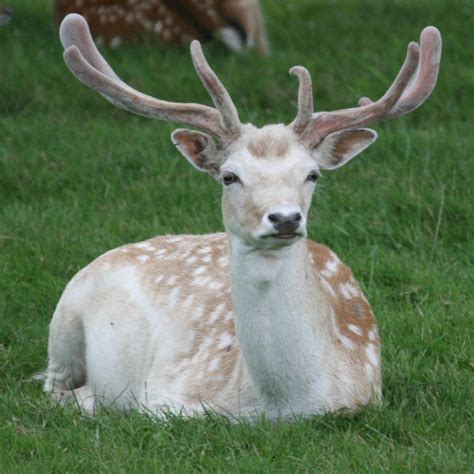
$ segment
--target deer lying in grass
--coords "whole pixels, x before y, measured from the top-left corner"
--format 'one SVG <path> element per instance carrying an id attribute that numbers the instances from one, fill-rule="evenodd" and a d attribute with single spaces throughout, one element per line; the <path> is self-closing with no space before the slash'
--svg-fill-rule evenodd
<path id="1" fill-rule="evenodd" d="M 11 20 L 13 16 L 13 12 L 12 8 L 2 5 L 0 5 L 0 26 L 2 26 L 8 24 Z"/>
<path id="2" fill-rule="evenodd" d="M 272 418 L 317 414 L 360 407 L 381 397 L 380 341 L 373 312 L 353 274 L 329 248 L 306 239 L 307 216 L 316 181 L 322 170 L 338 169 L 374 142 L 378 134 L 363 126 L 411 112 L 429 98 L 437 80 L 442 42 L 438 30 L 430 26 L 421 33 L 421 46 L 410 42 L 406 60 L 393 84 L 378 102 L 363 98 L 361 107 L 314 114 L 310 73 L 303 67 L 293 67 L 290 72 L 299 78 L 298 115 L 290 125 L 270 125 L 259 129 L 250 124 L 242 124 L 229 94 L 205 60 L 199 41 L 192 42 L 191 53 L 196 71 L 213 99 L 215 109 L 204 105 L 166 102 L 140 93 L 119 79 L 95 48 L 84 18 L 72 14 L 63 21 L 60 31 L 66 63 L 79 80 L 98 91 L 115 105 L 144 116 L 188 124 L 204 132 L 180 129 L 171 134 L 174 145 L 198 169 L 208 173 L 223 185 L 222 207 L 226 234 L 163 236 L 111 250 L 80 271 L 65 288 L 50 325 L 49 358 L 45 388 L 59 401 L 75 400 L 89 413 L 105 402 L 124 409 L 131 407 L 159 412 L 163 409 L 195 415 L 208 408 L 237 416 L 261 412 Z"/>
<path id="3" fill-rule="evenodd" d="M 247 48 L 256 48 L 259 53 L 267 55 L 269 48 L 262 16 L 258 0 L 130 0 L 126 1 L 120 0 L 55 0 L 53 10 L 58 25 L 67 14 L 74 13 L 81 14 L 88 22 L 96 42 L 102 42 L 114 47 L 124 42 L 131 41 L 144 34 L 157 36 L 166 43 L 178 46 L 189 43 L 193 39 L 204 40 L 215 37 L 221 40 L 230 48 L 237 51 Z"/>

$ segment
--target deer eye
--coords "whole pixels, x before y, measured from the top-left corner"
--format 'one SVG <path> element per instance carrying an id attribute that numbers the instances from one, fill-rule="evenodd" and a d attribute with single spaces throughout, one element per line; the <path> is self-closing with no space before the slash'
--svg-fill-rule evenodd
<path id="1" fill-rule="evenodd" d="M 314 170 L 310 172 L 307 178 L 307 181 L 314 182 L 318 179 L 319 175 L 319 173 L 315 170 Z"/>
<path id="2" fill-rule="evenodd" d="M 225 186 L 228 186 L 234 183 L 239 181 L 239 180 L 238 176 L 231 172 L 224 172 L 222 177 L 222 181 Z"/>

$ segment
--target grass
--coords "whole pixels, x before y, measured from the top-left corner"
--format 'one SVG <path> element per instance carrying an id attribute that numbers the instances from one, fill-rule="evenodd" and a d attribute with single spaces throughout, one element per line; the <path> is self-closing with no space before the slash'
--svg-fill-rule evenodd
<path id="1" fill-rule="evenodd" d="M 343 2 L 302 0 L 287 2 L 266 0 L 263 4 L 274 52 L 268 59 L 249 54 L 233 55 L 214 44 L 206 46 L 208 58 L 233 95 L 243 120 L 262 124 L 291 120 L 295 113 L 297 81 L 286 73 L 293 64 L 305 64 L 314 74 L 316 105 L 320 111 L 350 106 L 362 95 L 379 96 L 390 83 L 403 59 L 407 42 L 416 38 L 424 25 L 437 24 L 445 38 L 440 80 L 432 98 L 418 112 L 376 127 L 381 136 L 375 145 L 343 170 L 324 175 L 311 212 L 310 236 L 331 246 L 352 268 L 366 290 L 380 322 L 384 363 L 384 406 L 363 410 L 354 415 L 327 416 L 273 425 L 263 418 L 254 424 L 232 424 L 214 415 L 192 421 L 172 416 L 165 424 L 144 416 L 106 412 L 93 419 L 53 406 L 29 376 L 45 366 L 48 322 L 64 286 L 74 273 L 96 256 L 120 244 L 164 233 L 202 233 L 220 230 L 219 185 L 191 168 L 176 152 L 168 139 L 173 126 L 121 112 L 75 80 L 63 64 L 56 29 L 51 22 L 50 1 L 17 0 L 15 22 L 0 30 L 2 57 L 0 72 L 0 406 L 0 472 L 237 472 L 473 472 L 473 381 L 474 133 L 473 4 L 469 1 L 348 0 Z M 186 51 L 168 49 L 150 43 L 105 52 L 117 71 L 134 86 L 162 98 L 210 103 L 197 79 Z"/>

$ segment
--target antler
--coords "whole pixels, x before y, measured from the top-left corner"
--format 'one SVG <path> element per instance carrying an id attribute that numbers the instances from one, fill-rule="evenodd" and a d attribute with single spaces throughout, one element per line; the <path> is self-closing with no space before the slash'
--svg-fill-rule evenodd
<path id="1" fill-rule="evenodd" d="M 228 142 L 236 139 L 240 133 L 241 125 L 237 111 L 227 91 L 205 59 L 200 43 L 196 41 L 191 42 L 191 53 L 195 69 L 215 104 L 216 108 L 192 103 L 177 103 L 161 100 L 142 93 L 130 87 L 117 76 L 98 51 L 94 43 L 86 20 L 78 14 L 70 14 L 63 19 L 60 28 L 60 38 L 65 49 L 64 58 L 69 68 L 78 79 L 88 86 L 99 91 L 103 96 L 115 105 L 140 115 L 163 120 L 182 123 L 198 128 L 215 136 L 224 142 Z"/>
<path id="2" fill-rule="evenodd" d="M 327 112 L 313 113 L 311 77 L 306 69 L 301 67 L 294 67 L 289 71 L 293 74 L 298 75 L 299 83 L 298 106 L 298 115 L 290 126 L 300 137 L 305 144 L 315 146 L 329 134 L 339 130 L 360 127 L 406 114 L 421 106 L 430 95 L 433 90 L 437 80 L 441 55 L 442 43 L 440 32 L 434 27 L 429 26 L 422 31 L 420 39 L 421 48 L 417 43 L 411 42 L 408 46 L 407 57 L 394 82 L 383 96 L 376 103 L 365 96 L 359 100 L 360 107 Z"/>

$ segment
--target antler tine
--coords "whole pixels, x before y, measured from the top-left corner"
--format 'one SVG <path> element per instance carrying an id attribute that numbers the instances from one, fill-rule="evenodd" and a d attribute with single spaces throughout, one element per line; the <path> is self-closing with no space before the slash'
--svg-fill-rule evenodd
<path id="1" fill-rule="evenodd" d="M 241 128 L 241 124 L 237 110 L 228 92 L 212 69 L 210 67 L 204 55 L 200 42 L 194 39 L 191 44 L 191 53 L 194 66 L 202 82 L 209 93 L 217 109 L 221 114 L 224 126 L 232 136 L 238 135 Z"/>
<path id="2" fill-rule="evenodd" d="M 393 109 L 387 114 L 386 118 L 392 118 L 406 114 L 414 110 L 423 104 L 431 94 L 436 84 L 438 76 L 442 49 L 442 42 L 441 35 L 438 29 L 430 25 L 423 30 L 420 37 L 421 53 L 417 74 L 415 78 Z M 359 100 L 360 106 L 372 103 L 369 98 L 364 97 Z"/>
<path id="3" fill-rule="evenodd" d="M 320 142 L 323 138 L 335 131 L 363 126 L 373 123 L 382 119 L 396 103 L 406 88 L 416 70 L 419 58 L 419 46 L 412 41 L 408 46 L 406 59 L 396 78 L 385 94 L 377 101 L 365 106 L 328 112 L 314 113 L 310 124 L 302 134 L 302 141 L 313 146 Z"/>
<path id="4" fill-rule="evenodd" d="M 104 97 L 117 106 L 143 116 L 191 125 L 215 136 L 224 141 L 229 138 L 229 132 L 223 124 L 221 114 L 218 110 L 201 104 L 168 102 L 144 94 L 130 87 L 117 76 L 97 50 L 92 39 L 88 25 L 84 18 L 76 14 L 71 14 L 64 19 L 60 28 L 61 41 L 65 47 L 64 58 L 69 68 L 78 79 L 86 85 L 100 92 Z"/>
<path id="5" fill-rule="evenodd" d="M 61 42 L 65 50 L 72 46 L 76 46 L 81 52 L 87 62 L 96 69 L 105 75 L 118 81 L 122 82 L 114 72 L 99 52 L 96 47 L 91 37 L 89 27 L 84 17 L 78 14 L 70 14 L 65 17 L 60 26 L 59 33 Z"/>
<path id="6" fill-rule="evenodd" d="M 314 111 L 313 100 L 313 93 L 311 76 L 308 70 L 301 66 L 294 66 L 289 71 L 289 73 L 298 77 L 299 84 L 298 93 L 298 114 L 294 121 L 290 126 L 296 133 L 301 133 L 306 128 L 310 121 Z"/>
<path id="7" fill-rule="evenodd" d="M 441 51 L 441 35 L 435 27 L 426 27 L 421 34 L 421 48 L 416 42 L 411 42 L 408 46 L 407 57 L 395 80 L 387 91 L 378 101 L 374 102 L 365 96 L 359 100 L 360 107 L 328 112 L 315 113 L 304 131 L 300 134 L 303 142 L 313 146 L 320 142 L 323 138 L 335 131 L 364 126 L 405 114 L 419 107 L 430 95 L 436 83 L 439 67 Z"/>

